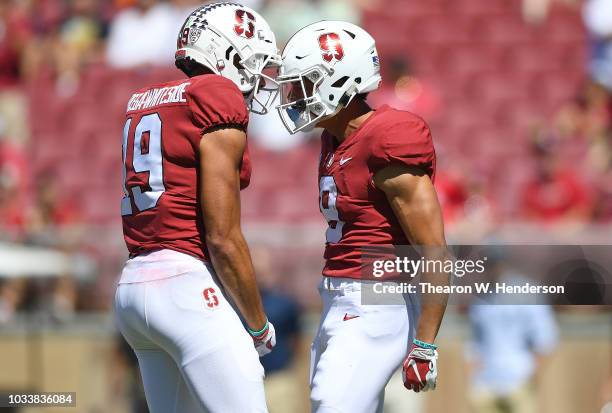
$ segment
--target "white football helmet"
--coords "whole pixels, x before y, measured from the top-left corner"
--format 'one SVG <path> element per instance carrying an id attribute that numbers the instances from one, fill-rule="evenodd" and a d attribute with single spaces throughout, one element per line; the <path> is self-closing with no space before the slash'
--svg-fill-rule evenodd
<path id="1" fill-rule="evenodd" d="M 370 92 L 377 89 L 381 81 L 379 65 L 379 59 L 374 40 L 365 30 L 351 23 L 338 21 L 322 21 L 307 26 L 300 30 L 289 40 L 282 53 L 282 63 L 276 80 L 281 90 L 281 103 L 277 108 L 283 122 L 290 133 L 311 130 L 322 120 L 332 117 L 349 104 L 356 95 Z"/>
<path id="2" fill-rule="evenodd" d="M 175 60 L 178 67 L 181 60 L 189 58 L 213 71 L 214 73 L 232 80 L 246 97 L 247 106 L 254 113 L 265 114 L 278 93 L 278 87 L 273 78 L 263 73 L 264 68 L 278 67 L 281 62 L 274 34 L 268 24 L 261 15 L 249 8 L 235 3 L 219 2 L 201 6 L 189 15 L 179 32 Z M 268 92 L 264 99 L 257 96 L 260 91 Z"/>

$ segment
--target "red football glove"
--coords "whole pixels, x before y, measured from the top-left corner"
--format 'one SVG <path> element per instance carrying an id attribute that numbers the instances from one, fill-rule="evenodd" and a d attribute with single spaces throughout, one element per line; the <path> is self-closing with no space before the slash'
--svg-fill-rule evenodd
<path id="1" fill-rule="evenodd" d="M 403 365 L 402 373 L 404 385 L 408 390 L 412 390 L 416 392 L 434 390 L 436 386 L 437 376 L 437 360 L 438 354 L 435 348 L 427 348 L 420 346 L 414 343 Z"/>

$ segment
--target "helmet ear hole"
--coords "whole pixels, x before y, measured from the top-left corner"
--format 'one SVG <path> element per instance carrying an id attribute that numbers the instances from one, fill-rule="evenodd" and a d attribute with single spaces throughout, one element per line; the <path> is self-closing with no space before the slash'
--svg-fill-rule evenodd
<path id="1" fill-rule="evenodd" d="M 336 88 L 341 88 L 346 82 L 349 78 L 348 76 L 343 76 L 334 82 L 334 83 L 330 86 Z"/>
<path id="2" fill-rule="evenodd" d="M 344 28 L 344 32 L 348 34 L 352 39 L 355 39 L 356 35 L 353 33 L 345 29 Z"/>
<path id="3" fill-rule="evenodd" d="M 359 84 L 360 84 L 362 80 L 361 77 L 357 77 L 355 80 L 356 83 Z"/>
<path id="4" fill-rule="evenodd" d="M 334 99 L 334 95 L 332 94 L 331 93 L 328 97 L 330 101 L 333 101 Z"/>

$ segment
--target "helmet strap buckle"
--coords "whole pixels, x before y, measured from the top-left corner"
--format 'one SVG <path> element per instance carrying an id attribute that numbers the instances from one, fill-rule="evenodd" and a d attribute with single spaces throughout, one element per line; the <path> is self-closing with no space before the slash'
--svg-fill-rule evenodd
<path id="1" fill-rule="evenodd" d="M 338 102 L 339 107 L 346 107 L 350 102 L 356 93 L 357 91 L 357 84 L 355 83 L 350 87 L 349 87 L 339 100 L 339 104 Z"/>

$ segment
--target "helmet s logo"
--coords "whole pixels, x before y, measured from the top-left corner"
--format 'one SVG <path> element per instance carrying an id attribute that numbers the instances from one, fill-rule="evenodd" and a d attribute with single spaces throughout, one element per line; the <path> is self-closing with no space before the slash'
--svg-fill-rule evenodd
<path id="1" fill-rule="evenodd" d="M 250 39 L 254 36 L 255 30 L 255 18 L 253 14 L 247 11 L 239 9 L 235 13 L 235 19 L 234 30 L 236 34 L 240 36 L 245 38 Z"/>
<path id="2" fill-rule="evenodd" d="M 328 33 L 320 35 L 318 40 L 319 44 L 322 54 L 323 59 L 329 63 L 336 61 L 340 61 L 344 56 L 343 48 L 338 34 L 334 33 Z"/>

